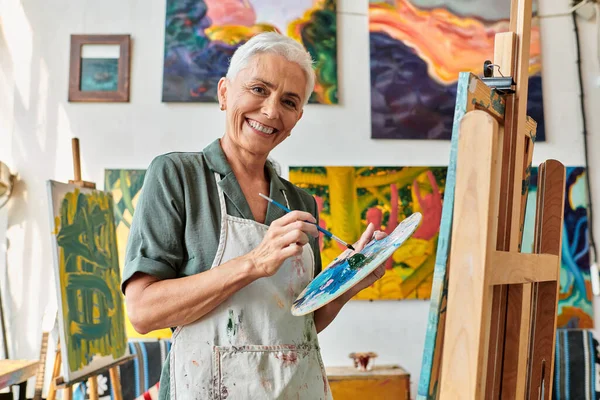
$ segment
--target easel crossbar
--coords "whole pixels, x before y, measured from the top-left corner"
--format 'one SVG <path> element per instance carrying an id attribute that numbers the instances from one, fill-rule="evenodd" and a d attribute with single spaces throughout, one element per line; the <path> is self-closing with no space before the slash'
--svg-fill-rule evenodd
<path id="1" fill-rule="evenodd" d="M 557 281 L 559 277 L 559 256 L 551 254 L 532 254 L 501 251 L 496 251 L 491 254 L 491 264 L 495 268 L 491 268 L 489 276 L 489 285 L 495 285 L 526 284 L 524 283 L 538 282 Z"/>

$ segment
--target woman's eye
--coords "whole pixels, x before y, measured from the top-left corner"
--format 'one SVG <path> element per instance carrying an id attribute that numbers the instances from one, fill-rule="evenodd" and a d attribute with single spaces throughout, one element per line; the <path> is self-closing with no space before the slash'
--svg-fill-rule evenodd
<path id="1" fill-rule="evenodd" d="M 264 90 L 262 87 L 253 87 L 252 90 L 256 93 L 260 94 L 264 94 L 265 91 Z"/>
<path id="2" fill-rule="evenodd" d="M 290 100 L 285 100 L 284 103 L 289 106 L 293 108 L 296 108 L 296 103 Z"/>

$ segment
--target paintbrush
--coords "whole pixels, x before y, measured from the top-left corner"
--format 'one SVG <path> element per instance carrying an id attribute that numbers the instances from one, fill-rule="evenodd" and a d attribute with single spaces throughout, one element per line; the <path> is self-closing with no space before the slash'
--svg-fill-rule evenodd
<path id="1" fill-rule="evenodd" d="M 346 247 L 354 251 L 355 251 L 355 248 L 330 232 L 322 228 L 316 223 L 306 221 L 304 222 L 310 223 L 316 225 L 317 229 L 321 232 L 326 236 L 335 240 Z M 267 196 L 266 196 L 261 193 L 259 193 L 260 196 L 271 203 L 288 213 L 292 211 L 283 205 Z"/>

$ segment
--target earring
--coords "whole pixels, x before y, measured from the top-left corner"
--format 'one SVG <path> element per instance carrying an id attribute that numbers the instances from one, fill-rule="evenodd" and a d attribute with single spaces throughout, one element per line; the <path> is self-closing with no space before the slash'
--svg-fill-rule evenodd
<path id="1" fill-rule="evenodd" d="M 225 108 L 223 104 L 220 104 L 220 110 L 224 110 Z"/>

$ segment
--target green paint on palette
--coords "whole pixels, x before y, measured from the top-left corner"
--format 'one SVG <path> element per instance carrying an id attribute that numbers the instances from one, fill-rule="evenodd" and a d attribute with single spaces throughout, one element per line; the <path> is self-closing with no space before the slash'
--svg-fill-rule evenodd
<path id="1" fill-rule="evenodd" d="M 365 265 L 366 258 L 365 255 L 364 255 L 360 253 L 356 253 L 348 259 L 348 263 L 351 269 L 356 269 L 360 268 Z"/>

